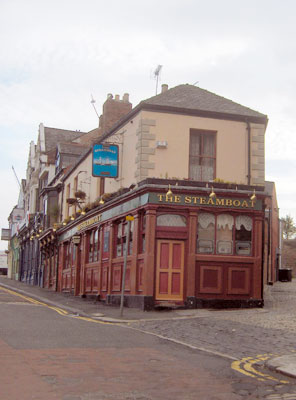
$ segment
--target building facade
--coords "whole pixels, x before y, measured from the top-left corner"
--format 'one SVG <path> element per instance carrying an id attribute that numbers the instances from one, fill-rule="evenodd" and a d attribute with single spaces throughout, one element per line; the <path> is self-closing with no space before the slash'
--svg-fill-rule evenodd
<path id="1" fill-rule="evenodd" d="M 264 284 L 271 284 L 276 278 L 276 254 L 279 239 L 274 235 L 271 241 L 268 213 L 277 208 L 275 193 L 265 181 L 264 137 L 267 124 L 266 116 L 199 88 L 189 85 L 181 85 L 169 90 L 164 84 L 162 93 L 139 104 L 97 139 L 106 146 L 116 144 L 119 149 L 119 172 L 116 179 L 92 177 L 92 153 L 90 149 L 64 177 L 63 221 L 57 228 L 45 232 L 39 240 L 47 261 L 46 287 L 83 296 L 93 296 L 109 304 L 118 304 L 122 287 L 124 256 L 127 250 L 127 269 L 125 277 L 125 301 L 127 305 L 150 309 L 156 306 L 175 304 L 191 307 L 208 306 L 263 306 Z M 77 202 L 72 202 L 73 190 L 88 178 L 89 186 L 85 191 L 87 201 L 81 203 L 81 209 L 77 211 Z M 273 232 L 276 232 L 277 214 L 273 212 Z M 134 218 L 129 235 L 127 215 Z"/>

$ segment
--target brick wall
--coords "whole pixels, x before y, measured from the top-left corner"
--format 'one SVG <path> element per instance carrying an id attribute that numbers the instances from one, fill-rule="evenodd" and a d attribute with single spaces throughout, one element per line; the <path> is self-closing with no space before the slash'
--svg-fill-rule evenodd
<path id="1" fill-rule="evenodd" d="M 292 239 L 288 240 L 283 240 L 282 257 L 282 267 L 285 268 L 292 268 L 293 270 L 293 277 L 296 277 L 296 239 Z"/>
<path id="2" fill-rule="evenodd" d="M 105 102 L 103 106 L 103 113 L 100 117 L 99 129 L 100 127 L 104 133 L 111 129 L 111 127 L 132 110 L 132 105 L 129 101 L 129 97 L 128 94 L 124 94 L 121 101 L 119 95 L 115 95 L 115 98 L 113 98 L 112 94 L 108 94 L 107 100 Z"/>

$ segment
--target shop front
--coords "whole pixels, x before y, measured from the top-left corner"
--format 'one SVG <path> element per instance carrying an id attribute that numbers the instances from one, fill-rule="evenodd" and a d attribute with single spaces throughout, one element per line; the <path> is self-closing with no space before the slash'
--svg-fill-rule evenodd
<path id="1" fill-rule="evenodd" d="M 91 296 L 108 304 L 119 304 L 122 284 L 124 257 L 127 250 L 127 268 L 125 278 L 125 306 L 149 310 L 156 306 L 213 307 L 246 307 L 263 305 L 262 282 L 264 191 L 251 198 L 253 188 L 247 187 L 225 190 L 216 189 L 213 196 L 206 187 L 175 187 L 174 194 L 168 194 L 163 185 L 151 185 L 147 184 L 133 190 L 100 206 L 59 230 L 59 261 L 58 290 L 82 296 Z M 128 236 L 126 215 L 134 216 Z"/>

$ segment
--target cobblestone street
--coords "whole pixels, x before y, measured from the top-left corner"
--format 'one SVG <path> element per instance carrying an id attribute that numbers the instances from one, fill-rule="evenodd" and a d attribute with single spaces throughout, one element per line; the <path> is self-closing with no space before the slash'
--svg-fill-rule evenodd
<path id="1" fill-rule="evenodd" d="M 185 319 L 140 322 L 133 324 L 137 328 L 181 341 L 198 347 L 202 347 L 238 358 L 250 356 L 254 357 L 259 354 L 269 353 L 282 355 L 296 350 L 296 341 L 295 337 L 296 327 L 296 281 L 292 282 L 278 282 L 273 286 L 267 288 L 265 307 L 261 309 L 248 309 L 215 311 L 203 310 L 182 310 L 177 313 Z"/>

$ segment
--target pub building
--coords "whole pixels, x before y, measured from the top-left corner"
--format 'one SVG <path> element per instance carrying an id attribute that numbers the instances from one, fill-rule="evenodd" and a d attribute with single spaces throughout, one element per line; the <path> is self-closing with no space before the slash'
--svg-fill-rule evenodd
<path id="1" fill-rule="evenodd" d="M 48 231 L 41 239 L 42 249 L 47 256 L 45 278 L 45 287 L 55 284 L 58 291 L 71 293 L 82 297 L 91 296 L 108 304 L 119 305 L 120 299 L 125 251 L 128 249 L 124 299 L 125 306 L 150 310 L 158 306 L 183 306 L 188 308 L 211 307 L 242 307 L 263 306 L 264 232 L 264 213 L 266 193 L 263 186 L 257 186 L 169 180 L 148 178 L 129 191 L 104 203 L 54 232 Z M 127 243 L 127 223 L 126 219 L 127 215 L 135 217 L 130 227 L 129 243 Z"/>

